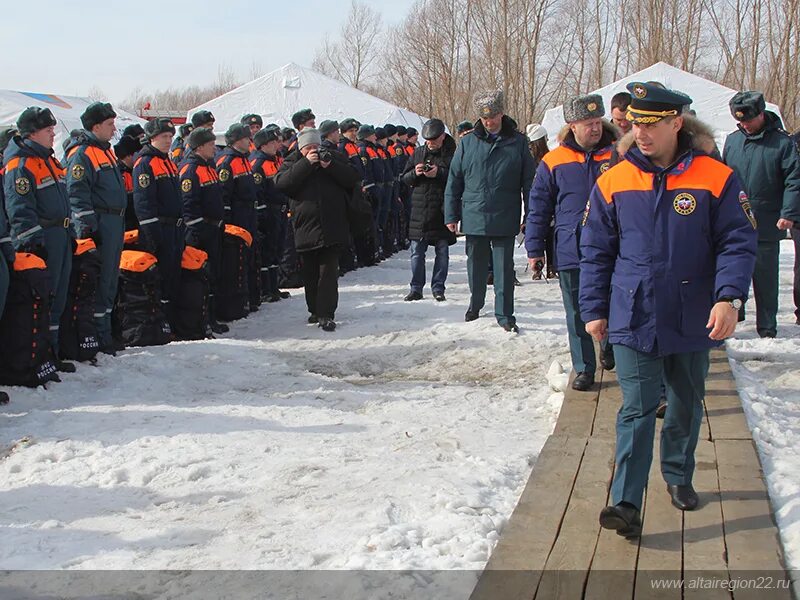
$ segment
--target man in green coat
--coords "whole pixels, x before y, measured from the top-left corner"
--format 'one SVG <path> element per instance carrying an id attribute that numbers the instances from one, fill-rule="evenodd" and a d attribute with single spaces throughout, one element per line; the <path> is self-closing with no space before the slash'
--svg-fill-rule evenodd
<path id="1" fill-rule="evenodd" d="M 722 160 L 734 170 L 742 182 L 747 195 L 739 200 L 743 203 L 749 200 L 757 223 L 758 237 L 758 249 L 753 281 L 753 287 L 756 306 L 756 328 L 761 338 L 775 338 L 777 331 L 779 250 L 779 242 L 796 223 L 800 223 L 800 157 L 790 135 L 784 130 L 780 119 L 775 113 L 766 110 L 765 99 L 759 91 L 738 92 L 730 101 L 731 113 L 738 122 L 738 129 L 726 138 Z M 742 309 L 739 318 L 745 317 Z"/>
<path id="2" fill-rule="evenodd" d="M 495 299 L 495 316 L 499 325 L 509 332 L 518 332 L 514 311 L 514 268 L 513 255 L 516 235 L 520 233 L 522 220 L 521 209 L 527 202 L 535 171 L 533 159 L 529 152 L 526 137 L 518 131 L 516 122 L 504 114 L 503 90 L 478 93 L 475 97 L 475 104 L 480 118 L 473 131 L 463 137 L 453 158 L 445 193 L 445 224 L 455 233 L 459 220 L 466 237 L 467 267 L 471 298 L 464 320 L 471 321 L 477 319 L 485 301 L 489 255 L 492 250 Z"/>

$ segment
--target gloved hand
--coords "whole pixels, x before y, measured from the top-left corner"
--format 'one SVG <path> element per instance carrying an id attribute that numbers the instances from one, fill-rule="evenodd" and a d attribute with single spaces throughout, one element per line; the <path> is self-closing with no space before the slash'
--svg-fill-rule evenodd
<path id="1" fill-rule="evenodd" d="M 147 253 L 156 254 L 161 243 L 161 225 L 158 221 L 144 225 L 140 224 L 139 231 L 139 235 L 140 243 Z"/>
<path id="2" fill-rule="evenodd" d="M 15 260 L 16 253 L 12 243 L 10 242 L 5 242 L 0 245 L 0 250 L 9 266 L 13 264 Z"/>
<path id="3" fill-rule="evenodd" d="M 99 228 L 95 230 L 90 234 L 91 239 L 95 242 L 96 247 L 98 248 L 101 246 L 102 242 L 102 237 Z"/>
<path id="4" fill-rule="evenodd" d="M 92 237 L 92 234 L 98 229 L 97 214 L 90 214 L 79 218 L 77 222 L 76 232 L 79 239 L 84 239 Z"/>
<path id="5" fill-rule="evenodd" d="M 186 245 L 197 248 L 201 248 L 200 241 L 200 234 L 194 226 L 191 226 L 187 228 L 185 237 L 185 241 Z"/>
<path id="6" fill-rule="evenodd" d="M 41 240 L 33 240 L 24 243 L 21 245 L 20 250 L 37 256 L 46 262 L 48 258 L 48 253 L 46 248 Z"/>

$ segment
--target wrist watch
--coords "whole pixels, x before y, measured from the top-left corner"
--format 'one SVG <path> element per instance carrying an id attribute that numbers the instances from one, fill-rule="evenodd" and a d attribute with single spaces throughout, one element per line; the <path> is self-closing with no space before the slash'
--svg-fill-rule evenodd
<path id="1" fill-rule="evenodd" d="M 743 304 L 742 300 L 739 298 L 723 297 L 718 300 L 721 302 L 728 302 L 734 309 L 738 311 L 742 308 Z"/>

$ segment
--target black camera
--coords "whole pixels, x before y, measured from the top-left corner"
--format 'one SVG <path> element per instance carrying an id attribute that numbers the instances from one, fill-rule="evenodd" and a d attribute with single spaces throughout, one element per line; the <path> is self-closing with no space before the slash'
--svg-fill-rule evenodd
<path id="1" fill-rule="evenodd" d="M 430 161 L 426 161 L 423 166 L 422 170 L 425 174 L 426 173 L 430 171 L 434 168 L 434 166 Z"/>
<path id="2" fill-rule="evenodd" d="M 318 155 L 321 162 L 330 162 L 333 160 L 333 156 L 330 150 L 326 149 L 320 149 Z"/>

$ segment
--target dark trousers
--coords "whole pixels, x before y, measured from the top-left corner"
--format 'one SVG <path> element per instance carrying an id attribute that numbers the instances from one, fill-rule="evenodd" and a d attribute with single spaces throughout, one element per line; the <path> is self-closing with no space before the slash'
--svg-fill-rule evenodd
<path id="1" fill-rule="evenodd" d="M 800 230 L 796 229 L 792 229 L 791 234 L 793 239 L 795 252 L 794 271 L 793 294 L 795 309 L 795 317 L 800 320 Z"/>
<path id="2" fill-rule="evenodd" d="M 471 295 L 469 309 L 472 313 L 480 311 L 484 307 L 487 284 L 488 266 L 490 251 L 493 260 L 495 303 L 495 316 L 499 324 L 515 324 L 516 320 L 514 316 L 514 266 L 513 257 L 515 240 L 515 236 L 492 237 L 488 236 L 466 235 L 467 266 L 469 286 Z"/>
<path id="3" fill-rule="evenodd" d="M 120 257 L 123 249 L 124 227 L 124 217 L 113 215 L 99 214 L 97 235 L 99 236 L 98 252 L 101 259 L 101 267 L 96 298 L 95 312 L 94 316 L 100 345 L 111 344 L 111 313 L 116 298 L 120 267 Z"/>
<path id="4" fill-rule="evenodd" d="M 338 262 L 341 249 L 337 246 L 329 246 L 314 250 L 301 252 L 302 266 L 301 271 L 303 276 L 306 301 L 308 312 L 321 318 L 333 319 L 338 305 Z"/>
<path id="5" fill-rule="evenodd" d="M 587 372 L 594 373 L 596 369 L 596 356 L 592 337 L 586 332 L 585 325 L 580 315 L 578 300 L 580 276 L 579 268 L 559 271 L 559 284 L 561 288 L 563 305 L 565 309 L 569 343 L 573 368 L 576 373 Z"/>
<path id="6" fill-rule="evenodd" d="M 774 336 L 777 331 L 777 321 L 779 286 L 779 264 L 780 242 L 765 242 L 759 241 L 757 250 L 756 263 L 753 275 L 753 292 L 756 305 L 756 325 L 757 331 L 761 336 L 768 335 Z"/>
<path id="7" fill-rule="evenodd" d="M 643 492 L 648 483 L 648 476 L 652 460 L 656 418 L 655 414 L 664 384 L 668 402 L 661 435 L 661 469 L 664 480 L 670 485 L 687 485 L 691 483 L 695 466 L 694 454 L 702 421 L 705 384 L 709 366 L 709 351 L 702 351 L 676 354 L 660 357 L 643 353 L 621 345 L 614 345 L 617 375 L 624 400 L 616 418 L 616 468 L 611 488 L 612 504 L 625 501 L 641 509 Z"/>
<path id="8" fill-rule="evenodd" d="M 215 295 L 219 285 L 221 266 L 221 250 L 223 235 L 222 229 L 215 225 L 205 222 L 201 222 L 187 229 L 186 244 L 197 248 L 206 252 L 208 256 L 208 266 L 210 291 L 209 296 L 209 314 L 213 317 L 215 313 Z"/>
<path id="9" fill-rule="evenodd" d="M 49 335 L 54 352 L 58 353 L 59 345 L 58 335 L 61 316 L 66 306 L 72 262 L 72 248 L 71 237 L 68 230 L 60 226 L 56 226 L 44 229 L 44 244 L 48 254 L 46 263 L 51 282 L 52 299 L 50 313 Z"/>

